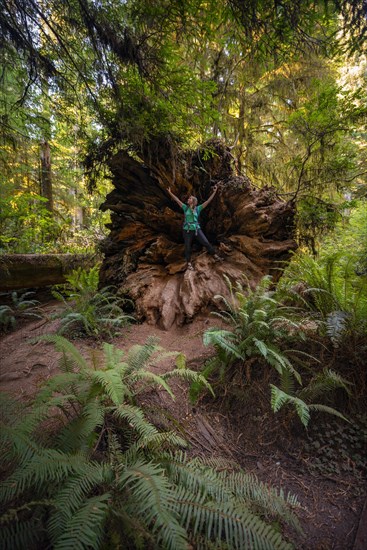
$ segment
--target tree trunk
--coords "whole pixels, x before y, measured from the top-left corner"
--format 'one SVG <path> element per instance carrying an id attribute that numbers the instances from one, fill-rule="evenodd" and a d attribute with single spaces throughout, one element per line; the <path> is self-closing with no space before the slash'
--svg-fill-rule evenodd
<path id="1" fill-rule="evenodd" d="M 53 214 L 53 194 L 52 185 L 51 162 L 51 158 L 50 147 L 49 142 L 45 140 L 41 145 L 41 171 L 40 192 L 41 196 L 47 199 L 45 205 L 48 210 Z"/>
<path id="2" fill-rule="evenodd" d="M 82 254 L 4 254 L 0 256 L 0 291 L 5 291 L 29 288 L 38 288 L 58 284 L 66 283 L 65 275 L 70 274 L 75 268 L 82 267 L 85 269 L 93 267 L 95 260 L 92 255 Z"/>
<path id="3" fill-rule="evenodd" d="M 232 158 L 228 149 L 218 140 L 212 140 L 204 150 L 184 154 L 172 151 L 172 143 L 157 143 L 145 151 L 140 161 L 122 150 L 109 161 L 115 189 L 110 193 L 101 208 L 112 211 L 110 228 L 111 232 L 103 247 L 105 256 L 100 275 L 101 285 L 115 285 L 134 300 L 138 317 L 167 330 L 174 323 L 182 325 L 201 311 L 216 306 L 216 295 L 229 296 L 225 277 L 232 281 L 247 281 L 254 286 L 267 273 L 277 279 L 284 261 L 296 247 L 293 235 L 294 206 L 277 198 L 274 189 L 268 188 L 256 189 L 246 177 L 233 176 Z M 184 202 L 191 193 L 198 197 L 199 204 L 207 199 L 214 184 L 219 184 L 219 190 L 213 201 L 201 214 L 201 228 L 224 260 L 219 263 L 195 243 L 192 259 L 194 271 L 185 271 L 184 250 L 182 231 L 183 213 L 166 191 L 168 187 Z"/>

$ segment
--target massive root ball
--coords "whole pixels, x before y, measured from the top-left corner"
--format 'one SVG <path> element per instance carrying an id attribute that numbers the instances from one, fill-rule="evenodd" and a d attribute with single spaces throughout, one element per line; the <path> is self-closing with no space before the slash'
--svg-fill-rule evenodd
<path id="1" fill-rule="evenodd" d="M 233 175 L 230 151 L 220 141 L 211 141 L 204 150 L 189 154 L 172 154 L 168 143 L 158 144 L 153 152 L 151 147 L 140 160 L 123 151 L 116 154 L 110 162 L 115 189 L 108 195 L 102 209 L 112 211 L 109 238 L 105 241 L 103 249 L 105 257 L 101 270 L 101 285 L 116 285 L 134 301 L 138 317 L 167 330 L 174 323 L 181 325 L 201 311 L 215 306 L 215 296 L 229 293 L 224 275 L 232 281 L 245 280 L 255 285 L 266 273 L 278 278 L 284 262 L 297 245 L 292 237 L 294 212 L 293 205 L 279 199 L 272 188 L 256 189 L 246 177 Z M 219 189 L 213 201 L 201 214 L 201 227 L 224 261 L 218 262 L 196 243 L 192 253 L 193 272 L 185 269 L 183 237 L 182 233 L 183 213 L 167 192 L 168 186 L 184 203 L 190 194 L 198 196 L 199 204 L 207 200 L 215 183 Z"/>

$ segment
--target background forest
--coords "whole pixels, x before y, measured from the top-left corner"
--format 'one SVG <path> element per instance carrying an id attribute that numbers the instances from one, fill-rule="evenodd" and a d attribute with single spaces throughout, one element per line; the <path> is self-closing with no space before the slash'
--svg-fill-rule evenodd
<path id="1" fill-rule="evenodd" d="M 54 378 L 49 373 L 25 408 L 8 396 L 1 396 L 3 454 L 0 521 L 4 548 L 169 548 L 173 550 L 192 548 L 289 548 L 350 550 L 365 497 L 367 422 L 365 411 L 367 395 L 367 2 L 363 0 L 3 0 L 0 18 L 0 258 L 7 254 L 94 253 L 95 265 L 89 270 L 78 269 L 66 277 L 67 284 L 51 291 L 63 306 L 51 311 L 26 295 L 13 294 L 0 309 L 0 324 L 4 361 L 12 361 L 13 345 L 6 338 L 18 322 L 25 327 L 30 319 L 43 319 L 30 330 L 41 364 L 45 357 L 58 364 Z M 200 355 L 190 355 L 195 367 L 174 346 L 167 355 L 152 337 L 123 352 L 125 329 L 134 316 L 133 304 L 110 288 L 101 288 L 100 258 L 111 224 L 110 214 L 99 208 L 113 187 L 108 161 L 120 150 L 128 151 L 132 160 L 147 158 L 150 144 L 166 144 L 164 153 L 174 168 L 177 152 L 199 151 L 204 161 L 216 155 L 208 144 L 213 138 L 228 145 L 235 174 L 248 178 L 256 188 L 290 203 L 296 212 L 294 230 L 298 248 L 277 284 L 266 274 L 256 288 L 228 282 L 227 296 L 218 296 L 217 326 L 200 325 Z M 280 456 L 288 492 L 268 488 L 272 469 L 261 466 Z M 215 428 L 198 429 L 193 419 L 197 413 L 222 416 Z M 343 515 L 325 517 L 315 501 L 324 493 Z M 304 508 L 292 492 L 297 478 L 298 488 L 316 484 Z M 205 434 L 210 453 L 198 452 L 190 437 Z M 33 345 L 15 333 L 21 363 Z M 197 336 L 187 323 L 180 344 L 188 349 Z M 265 484 L 241 470 L 249 464 L 252 456 Z M 157 368 L 158 359 L 171 360 L 171 370 Z M 177 391 L 181 399 L 176 406 L 167 403 Z M 33 376 L 32 367 L 22 377 Z"/>
<path id="2" fill-rule="evenodd" d="M 297 202 L 297 229 L 299 243 L 315 254 L 319 251 L 321 237 L 362 209 L 366 194 L 366 68 L 365 45 L 366 9 L 363 2 L 298 2 L 177 1 L 42 2 L 18 0 L 4 3 L 1 19 L 1 184 L 0 245 L 2 252 L 38 252 L 90 250 L 104 236 L 106 217 L 97 209 L 109 188 L 109 175 L 103 161 L 121 146 L 139 151 L 145 141 L 169 134 L 187 148 L 199 147 L 207 138 L 220 137 L 231 147 L 236 170 L 249 176 L 257 186 L 272 185 L 283 199 Z M 359 228 L 365 224 L 357 215 Z"/>

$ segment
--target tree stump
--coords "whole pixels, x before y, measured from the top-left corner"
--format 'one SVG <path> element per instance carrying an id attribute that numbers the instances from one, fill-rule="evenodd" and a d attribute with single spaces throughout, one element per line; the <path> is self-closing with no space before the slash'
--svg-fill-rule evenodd
<path id="1" fill-rule="evenodd" d="M 290 252 L 297 248 L 293 238 L 295 205 L 280 200 L 271 187 L 255 188 L 247 177 L 234 175 L 230 150 L 221 142 L 213 139 L 203 150 L 187 153 L 172 152 L 172 143 L 166 142 L 157 143 L 144 151 L 140 159 L 123 151 L 116 154 L 109 162 L 115 188 L 107 197 L 101 208 L 112 211 L 109 236 L 101 247 L 105 257 L 102 266 L 100 276 L 101 285 L 115 285 L 134 301 L 138 317 L 167 330 L 174 323 L 182 325 L 200 312 L 216 306 L 215 295 L 229 295 L 225 275 L 231 282 L 248 281 L 253 287 L 267 273 L 278 279 Z M 200 204 L 208 198 L 215 183 L 219 189 L 214 199 L 202 213 L 200 220 L 202 229 L 224 261 L 218 262 L 196 243 L 192 254 L 193 272 L 185 269 L 183 237 L 182 233 L 183 213 L 167 192 L 168 186 L 184 203 L 191 194 L 197 196 Z"/>

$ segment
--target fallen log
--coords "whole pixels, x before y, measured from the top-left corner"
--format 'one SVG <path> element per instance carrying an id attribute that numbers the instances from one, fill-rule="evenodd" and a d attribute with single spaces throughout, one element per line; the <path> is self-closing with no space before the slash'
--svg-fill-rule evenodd
<path id="1" fill-rule="evenodd" d="M 78 267 L 89 268 L 95 264 L 95 260 L 92 255 L 84 254 L 5 254 L 0 256 L 0 291 L 7 291 L 25 288 L 38 288 L 57 284 L 61 284 L 66 281 L 65 276 Z"/>

